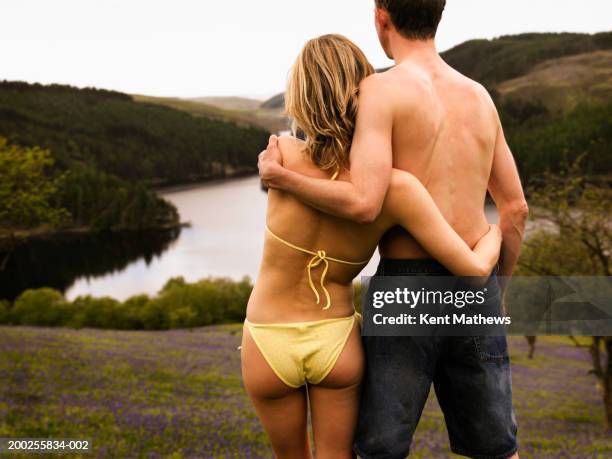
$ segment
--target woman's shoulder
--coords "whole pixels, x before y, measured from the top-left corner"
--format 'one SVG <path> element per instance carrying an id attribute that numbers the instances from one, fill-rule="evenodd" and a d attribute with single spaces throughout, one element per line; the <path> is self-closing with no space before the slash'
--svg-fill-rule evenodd
<path id="1" fill-rule="evenodd" d="M 301 153 L 304 148 L 305 142 L 302 140 L 290 135 L 282 135 L 278 137 L 278 144 L 282 154 L 283 160 L 295 160 L 301 157 Z"/>
<path id="2" fill-rule="evenodd" d="M 330 172 L 321 170 L 317 165 L 312 162 L 305 150 L 306 143 L 301 139 L 288 135 L 278 136 L 278 146 L 281 151 L 282 165 L 286 168 L 307 176 L 317 178 L 330 178 Z"/>
<path id="3" fill-rule="evenodd" d="M 302 140 L 293 136 L 287 135 L 278 136 L 278 145 L 281 152 L 282 162 L 283 166 L 289 169 L 305 174 L 310 175 L 308 173 L 314 166 L 305 153 L 304 155 L 305 142 Z"/>

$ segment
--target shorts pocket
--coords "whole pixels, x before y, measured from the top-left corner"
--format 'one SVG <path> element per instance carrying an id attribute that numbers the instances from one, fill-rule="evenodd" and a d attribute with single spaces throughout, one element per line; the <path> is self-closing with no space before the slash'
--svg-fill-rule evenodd
<path id="1" fill-rule="evenodd" d="M 476 353 L 479 359 L 483 361 L 508 361 L 509 359 L 508 349 L 506 336 L 474 336 L 473 340 Z"/>

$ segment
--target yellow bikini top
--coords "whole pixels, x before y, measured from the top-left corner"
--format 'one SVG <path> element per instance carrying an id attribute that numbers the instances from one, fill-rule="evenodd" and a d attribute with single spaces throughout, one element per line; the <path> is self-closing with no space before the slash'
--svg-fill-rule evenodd
<path id="1" fill-rule="evenodd" d="M 326 306 L 322 309 L 328 309 L 331 305 L 331 298 L 329 293 L 324 284 L 326 275 L 329 267 L 329 261 L 337 263 L 357 266 L 367 264 L 369 260 L 355 262 L 343 260 L 327 256 L 325 250 L 312 251 L 293 244 L 283 239 L 271 231 L 271 230 L 266 223 L 266 229 L 276 240 L 293 249 L 313 256 L 307 264 L 309 286 L 315 294 L 317 304 L 320 304 L 320 296 L 313 282 L 311 273 L 312 269 L 317 267 L 323 263 L 324 267 L 320 280 L 320 286 L 326 297 Z M 339 173 L 340 169 L 338 166 L 330 180 L 335 180 Z"/>

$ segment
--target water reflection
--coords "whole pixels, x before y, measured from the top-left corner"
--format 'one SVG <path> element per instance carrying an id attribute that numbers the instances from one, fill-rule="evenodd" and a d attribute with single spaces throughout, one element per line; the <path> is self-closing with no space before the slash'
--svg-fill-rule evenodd
<path id="1" fill-rule="evenodd" d="M 155 257 L 160 257 L 168 248 L 172 242 L 178 239 L 181 229 L 165 231 L 153 231 L 118 233 L 107 233 L 92 235 L 69 235 L 60 240 L 35 240 L 19 246 L 13 250 L 9 256 L 4 270 L 0 271 L 0 298 L 13 300 L 23 291 L 29 288 L 36 288 L 44 286 L 51 287 L 64 292 L 74 283 L 77 278 L 101 276 L 110 272 L 120 272 L 137 259 L 149 265 Z M 112 290 L 105 293 L 112 296 Z"/>

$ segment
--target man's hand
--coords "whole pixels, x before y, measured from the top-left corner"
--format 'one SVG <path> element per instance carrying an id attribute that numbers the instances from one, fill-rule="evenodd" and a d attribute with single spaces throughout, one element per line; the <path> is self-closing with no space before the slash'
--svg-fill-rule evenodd
<path id="1" fill-rule="evenodd" d="M 278 146 L 278 139 L 276 135 L 270 135 L 269 142 L 267 148 L 259 154 L 258 163 L 259 174 L 263 184 L 269 188 L 278 188 L 277 180 L 284 169 L 282 166 L 282 155 Z"/>

